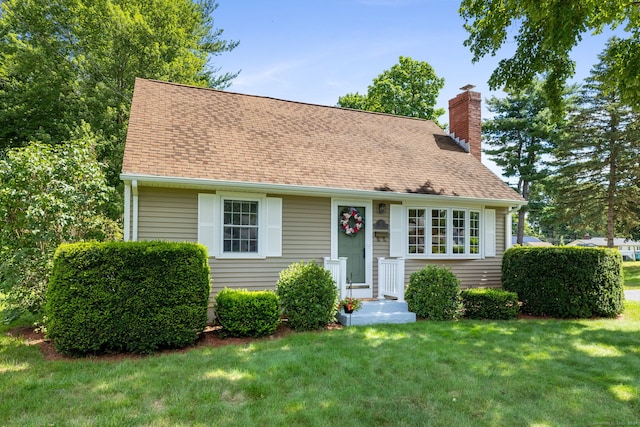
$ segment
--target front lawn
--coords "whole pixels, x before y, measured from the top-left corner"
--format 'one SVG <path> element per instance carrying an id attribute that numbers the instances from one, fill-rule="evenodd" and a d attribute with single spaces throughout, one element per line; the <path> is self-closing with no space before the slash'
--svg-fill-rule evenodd
<path id="1" fill-rule="evenodd" d="M 312 426 L 343 425 L 407 426 L 418 425 L 449 426 L 506 426 L 632 425 L 640 418 L 640 302 L 627 302 L 624 319 L 576 320 L 459 321 L 451 322 L 422 321 L 414 324 L 348 328 L 329 331 L 291 334 L 283 338 L 258 340 L 248 345 L 212 348 L 200 347 L 189 351 L 116 361 L 84 360 L 45 361 L 38 348 L 6 335 L 7 326 L 0 327 L 0 425 L 20 426 L 39 425 L 226 425 Z"/>
<path id="2" fill-rule="evenodd" d="M 625 289 L 629 290 L 636 289 L 640 289 L 640 261 L 623 261 L 623 267 L 625 283 Z"/>

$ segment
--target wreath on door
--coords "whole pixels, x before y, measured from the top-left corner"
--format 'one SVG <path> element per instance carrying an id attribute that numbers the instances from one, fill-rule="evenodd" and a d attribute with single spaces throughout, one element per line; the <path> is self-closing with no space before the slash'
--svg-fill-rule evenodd
<path id="1" fill-rule="evenodd" d="M 352 207 L 347 211 L 342 213 L 342 216 L 340 222 L 340 227 L 345 234 L 352 237 L 359 233 L 363 226 L 364 225 L 362 217 L 359 213 L 356 208 Z"/>

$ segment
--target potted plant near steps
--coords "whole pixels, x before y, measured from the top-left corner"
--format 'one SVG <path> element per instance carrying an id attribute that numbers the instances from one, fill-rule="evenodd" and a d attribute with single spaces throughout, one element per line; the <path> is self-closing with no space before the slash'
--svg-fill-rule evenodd
<path id="1" fill-rule="evenodd" d="M 358 298 L 348 297 L 347 298 L 341 299 L 338 304 L 338 309 L 343 309 L 346 314 L 349 314 L 360 309 L 361 305 L 361 301 Z"/>

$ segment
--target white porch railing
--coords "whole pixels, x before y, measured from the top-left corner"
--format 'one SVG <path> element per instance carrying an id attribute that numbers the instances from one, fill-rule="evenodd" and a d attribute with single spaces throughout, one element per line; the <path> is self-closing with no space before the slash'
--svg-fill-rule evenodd
<path id="1" fill-rule="evenodd" d="M 346 279 L 347 261 L 347 257 L 342 257 L 335 259 L 328 257 L 324 257 L 324 268 L 330 271 L 332 277 L 335 282 L 340 294 L 339 295 L 340 298 L 345 298 L 347 295 L 347 283 Z"/>
<path id="2" fill-rule="evenodd" d="M 402 258 L 387 259 L 383 257 L 378 257 L 378 299 L 384 299 L 385 296 L 394 297 L 399 301 L 404 301 L 404 259 Z"/>

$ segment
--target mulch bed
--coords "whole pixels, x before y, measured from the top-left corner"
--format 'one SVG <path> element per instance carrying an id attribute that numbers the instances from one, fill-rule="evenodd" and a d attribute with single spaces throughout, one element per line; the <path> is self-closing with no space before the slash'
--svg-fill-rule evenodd
<path id="1" fill-rule="evenodd" d="M 74 358 L 66 356 L 58 352 L 52 342 L 46 339 L 43 333 L 38 331 L 33 327 L 18 327 L 10 330 L 7 335 L 24 339 L 25 345 L 30 346 L 37 346 L 43 354 L 46 360 L 106 360 L 115 361 L 129 359 L 143 358 L 150 356 L 127 353 L 93 355 L 82 358 Z M 186 352 L 194 348 L 209 347 L 217 347 L 229 345 L 244 345 L 255 341 L 274 340 L 295 333 L 286 323 L 281 323 L 273 334 L 266 337 L 256 338 L 246 337 L 242 338 L 228 337 L 224 337 L 220 326 L 207 326 L 201 336 L 193 345 L 180 349 L 173 349 L 161 350 L 153 355 Z M 343 327 L 338 324 L 332 324 L 325 329 L 339 329 Z"/>
<path id="2" fill-rule="evenodd" d="M 84 358 L 75 358 L 69 357 L 57 352 L 53 343 L 45 338 L 44 333 L 38 331 L 33 327 L 18 327 L 10 330 L 7 335 L 24 339 L 25 345 L 32 346 L 37 346 L 43 354 L 46 360 L 108 360 L 115 361 L 129 359 L 143 358 L 150 356 L 127 353 L 109 354 L 87 356 Z M 169 349 L 160 351 L 154 354 L 183 353 L 195 348 L 206 347 L 217 347 L 229 345 L 243 345 L 260 340 L 272 340 L 296 333 L 283 321 L 272 335 L 266 337 L 256 338 L 246 337 L 242 338 L 226 337 L 223 334 L 220 326 L 207 326 L 201 336 L 193 345 L 180 349 Z M 553 319 L 552 317 L 540 316 L 534 316 L 519 314 L 517 319 L 530 320 Z M 329 324 L 325 330 L 340 329 L 344 327 L 339 324 Z M 616 317 L 619 321 L 624 319 L 624 315 L 620 315 Z"/>

